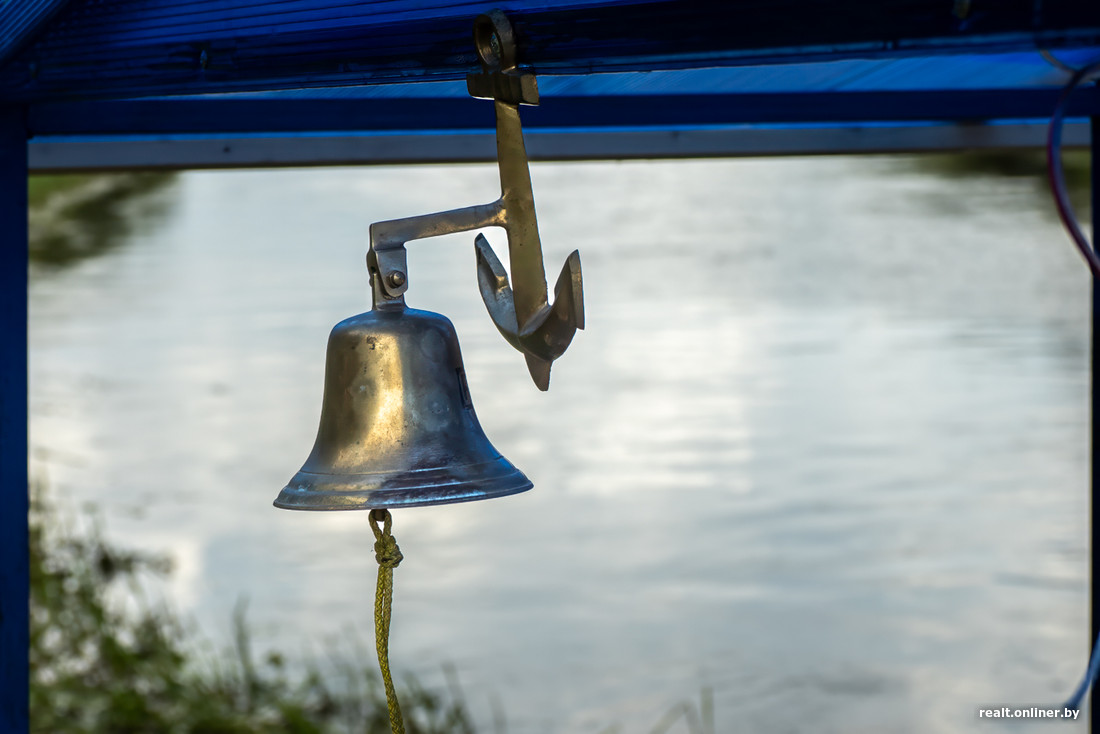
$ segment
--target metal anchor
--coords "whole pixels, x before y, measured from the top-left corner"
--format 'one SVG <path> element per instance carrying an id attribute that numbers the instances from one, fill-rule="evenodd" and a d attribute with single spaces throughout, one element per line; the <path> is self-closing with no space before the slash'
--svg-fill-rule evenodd
<path id="1" fill-rule="evenodd" d="M 498 164 L 501 183 L 501 197 L 493 203 L 371 224 L 367 262 L 371 277 L 374 308 L 404 308 L 404 293 L 408 287 L 405 243 L 412 240 L 493 226 L 506 229 L 513 281 L 482 234 L 474 239 L 479 289 L 491 319 L 509 344 L 524 354 L 531 376 L 539 390 L 548 390 L 552 362 L 563 354 L 578 329 L 584 329 L 582 278 L 579 251 L 574 251 L 567 259 L 556 282 L 553 305 L 549 303 L 529 169 L 517 105 L 538 105 L 536 76 L 516 69 L 516 45 L 511 25 L 504 13 L 496 9 L 475 19 L 474 40 L 483 71 L 467 75 L 467 87 L 472 97 L 494 99 Z"/>

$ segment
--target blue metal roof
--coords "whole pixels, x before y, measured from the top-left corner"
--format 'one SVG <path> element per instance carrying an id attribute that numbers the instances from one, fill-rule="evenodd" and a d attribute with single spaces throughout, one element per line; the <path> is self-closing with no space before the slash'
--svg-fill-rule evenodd
<path id="1" fill-rule="evenodd" d="M 1031 0 L 884 0 L 870 8 L 861 0 L 787 0 L 698 3 L 575 0 L 574 2 L 501 2 L 516 26 L 521 56 L 539 75 L 542 105 L 522 111 L 534 157 L 570 158 L 801 152 L 916 149 L 981 145 L 1032 145 L 1069 74 L 1039 53 L 1039 46 L 1056 48 L 1060 61 L 1073 66 L 1100 57 L 1100 3 L 1048 0 L 1037 13 Z M 339 0 L 72 0 L 58 13 L 59 0 L 40 0 L 39 22 L 21 21 L 0 5 L 0 44 L 7 44 L 9 61 L 0 65 L 0 101 L 24 106 L 32 140 L 32 165 L 57 168 L 108 165 L 99 153 L 76 165 L 65 151 L 127 140 L 181 150 L 181 141 L 197 141 L 207 153 L 166 156 L 159 165 L 275 165 L 310 161 L 308 153 L 283 155 L 291 137 L 340 139 L 341 152 L 316 153 L 318 163 L 491 159 L 484 137 L 492 132 L 492 107 L 469 97 L 462 78 L 477 66 L 471 37 L 472 19 L 488 5 L 453 1 L 349 3 Z M 783 145 L 716 142 L 721 131 L 741 137 L 746 126 L 778 135 L 797 128 L 818 137 L 811 145 L 803 136 Z M 1100 113 L 1100 94 L 1090 86 L 1077 92 L 1068 109 L 1071 119 Z M 242 137 L 278 136 L 278 145 L 241 159 Z M 969 125 L 936 143 L 928 129 L 948 123 Z M 445 147 L 423 146 L 423 133 L 452 137 Z M 388 147 L 360 145 L 368 135 L 389 136 Z M 831 132 L 869 130 L 870 134 L 840 142 Z M 225 138 L 224 156 L 211 155 L 210 136 Z M 657 140 L 654 130 L 677 135 Z"/>
<path id="2" fill-rule="evenodd" d="M 0 3 L 0 67 L 21 51 L 45 28 L 47 24 L 65 4 L 67 0 L 7 0 Z"/>
<path id="3" fill-rule="evenodd" d="M 29 102 L 370 84 L 462 78 L 477 65 L 471 38 L 472 19 L 495 4 L 449 0 L 389 0 L 367 3 L 327 0 L 69 0 L 58 13 L 59 0 L 7 1 L 0 21 L 0 87 L 0 100 Z M 967 53 L 981 54 L 1100 46 L 1100 3 L 1071 0 L 878 0 L 744 0 L 690 4 L 673 0 L 512 0 L 499 3 L 515 26 L 521 62 L 542 75 L 753 65 L 789 62 Z M 859 68 L 824 67 L 817 70 L 836 80 Z M 923 75 L 919 64 L 895 67 L 904 76 Z M 35 8 L 27 21 L 13 7 Z"/>
<path id="4" fill-rule="evenodd" d="M 1046 118 L 1068 75 L 1035 52 L 1010 54 L 839 61 L 783 65 L 540 77 L 543 105 L 523 111 L 527 129 L 583 127 L 665 127 L 773 123 L 878 122 L 905 120 L 976 120 Z M 130 100 L 38 103 L 29 107 L 31 132 L 44 135 L 326 131 L 337 130 L 488 130 L 492 117 L 485 103 L 471 98 L 462 82 L 439 81 L 352 87 L 330 87 L 192 96 L 186 95 Z M 1079 94 L 1071 113 L 1088 114 L 1098 111 L 1096 90 L 1086 89 Z M 1099 48 L 1080 51 L 1074 56 L 1100 58 Z"/>

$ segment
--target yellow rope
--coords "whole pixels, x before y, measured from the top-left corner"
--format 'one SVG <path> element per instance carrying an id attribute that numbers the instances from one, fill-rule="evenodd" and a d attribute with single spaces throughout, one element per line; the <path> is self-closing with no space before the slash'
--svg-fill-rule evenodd
<path id="1" fill-rule="evenodd" d="M 400 708 L 392 681 L 388 658 L 388 642 L 392 601 L 392 583 L 393 569 L 398 566 L 403 557 L 397 544 L 391 533 L 392 517 L 387 509 L 373 509 L 369 516 L 370 524 L 376 540 L 374 547 L 377 561 L 379 565 L 375 606 L 376 645 L 379 663 L 387 698 L 390 723 L 393 734 L 404 734 L 404 727 Z M 379 527 L 380 521 L 384 527 Z"/>

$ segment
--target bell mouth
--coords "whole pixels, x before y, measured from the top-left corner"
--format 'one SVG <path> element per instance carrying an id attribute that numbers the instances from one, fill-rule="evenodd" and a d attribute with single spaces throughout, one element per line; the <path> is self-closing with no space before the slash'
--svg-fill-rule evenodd
<path id="1" fill-rule="evenodd" d="M 523 473 L 502 457 L 494 461 L 477 464 L 393 473 L 388 472 L 357 474 L 328 474 L 299 471 L 282 490 L 274 502 L 275 508 L 317 511 L 357 510 L 408 507 L 456 503 L 507 496 L 531 489 L 534 485 Z"/>

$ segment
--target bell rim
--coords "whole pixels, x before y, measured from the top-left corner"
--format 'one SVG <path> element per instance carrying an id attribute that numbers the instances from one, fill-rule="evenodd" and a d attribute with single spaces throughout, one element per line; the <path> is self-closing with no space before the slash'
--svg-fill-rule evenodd
<path id="1" fill-rule="evenodd" d="M 452 504 L 508 496 L 532 489 L 534 485 L 518 468 L 508 467 L 512 470 L 501 475 L 471 479 L 458 478 L 452 481 L 435 481 L 395 487 L 374 487 L 356 490 L 303 489 L 297 479 L 304 474 L 319 477 L 329 477 L 371 476 L 366 474 L 324 474 L 300 471 L 281 491 L 272 505 L 280 509 L 314 511 L 345 511 Z M 427 470 L 424 475 L 436 474 L 438 470 Z"/>

